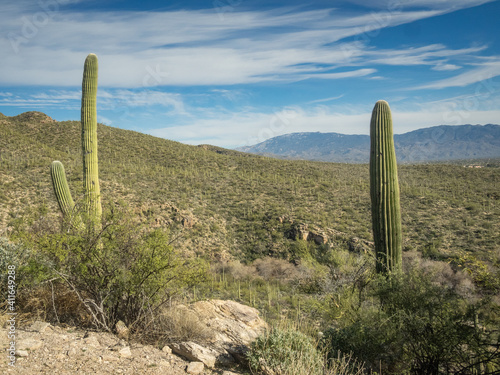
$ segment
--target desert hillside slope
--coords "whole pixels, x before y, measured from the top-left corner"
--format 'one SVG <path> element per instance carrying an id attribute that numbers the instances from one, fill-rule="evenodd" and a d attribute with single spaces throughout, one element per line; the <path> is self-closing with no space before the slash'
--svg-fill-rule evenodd
<path id="1" fill-rule="evenodd" d="M 179 235 L 177 245 L 195 253 L 217 258 L 235 257 L 250 260 L 269 255 L 290 258 L 289 251 L 299 226 L 306 226 L 313 235 L 324 233 L 333 239 L 335 233 L 371 241 L 368 166 L 363 164 L 340 164 L 319 162 L 278 160 L 205 145 L 196 147 L 131 131 L 99 125 L 99 165 L 103 202 L 124 199 L 143 216 L 154 218 L 157 225 L 166 226 Z M 484 168 L 467 168 L 461 164 L 402 165 L 399 169 L 402 203 L 405 250 L 433 248 L 449 257 L 459 251 L 470 251 L 485 255 L 498 248 L 500 238 L 498 182 L 500 178 L 498 163 L 490 160 L 478 163 Z M 76 121 L 56 122 L 41 112 L 27 112 L 14 117 L 0 116 L 0 174 L 1 228 L 5 229 L 29 210 L 40 204 L 46 205 L 50 214 L 59 215 L 50 181 L 49 166 L 53 160 L 60 160 L 65 166 L 73 196 L 78 200 L 81 178 L 80 122 Z"/>

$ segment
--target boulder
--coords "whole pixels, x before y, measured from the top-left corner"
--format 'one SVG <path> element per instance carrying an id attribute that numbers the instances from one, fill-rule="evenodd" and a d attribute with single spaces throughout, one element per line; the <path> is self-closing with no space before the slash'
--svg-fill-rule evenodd
<path id="1" fill-rule="evenodd" d="M 197 375 L 202 373 L 204 369 L 204 364 L 201 362 L 190 362 L 186 369 L 186 371 L 188 374 Z"/>
<path id="2" fill-rule="evenodd" d="M 189 229 L 193 227 L 195 223 L 195 221 L 194 217 L 190 216 L 186 216 L 181 219 L 181 222 L 184 228 L 188 228 Z"/>
<path id="3" fill-rule="evenodd" d="M 259 335 L 263 334 L 268 327 L 267 323 L 260 317 L 257 309 L 244 305 L 234 301 L 212 300 L 207 301 L 199 301 L 189 306 L 188 309 L 193 312 L 199 317 L 200 321 L 214 332 L 213 338 L 214 343 L 223 343 L 235 345 L 248 345 L 256 339 Z"/>
<path id="4" fill-rule="evenodd" d="M 206 301 L 200 301 L 187 306 L 183 305 L 179 305 L 174 308 L 183 310 L 186 315 L 189 314 L 195 316 L 201 325 L 211 331 L 210 337 L 210 341 L 205 344 L 212 349 L 207 353 L 215 357 L 217 363 L 226 364 L 229 362 L 244 362 L 246 353 L 250 344 L 259 336 L 265 332 L 268 327 L 267 323 L 260 317 L 257 309 L 229 300 L 210 300 Z M 203 360 L 197 355 L 193 354 L 191 349 L 190 357 L 179 352 L 182 344 L 182 350 L 186 352 L 188 348 L 193 348 L 192 343 L 173 344 L 171 346 L 172 350 L 178 354 L 182 355 L 191 360 L 195 360 L 202 361 L 208 367 L 212 367 Z"/>
<path id="5" fill-rule="evenodd" d="M 193 342 L 185 342 L 181 343 L 175 343 L 170 345 L 170 347 L 174 353 L 186 358 L 191 361 L 201 362 L 209 368 L 213 368 L 216 362 L 217 352 L 211 349 L 209 349 L 198 344 Z"/>
<path id="6" fill-rule="evenodd" d="M 125 340 L 127 340 L 129 339 L 130 331 L 128 327 L 126 326 L 124 322 L 120 320 L 115 325 L 116 335 L 117 333 L 118 338 Z"/>
<path id="7" fill-rule="evenodd" d="M 172 349 L 167 345 L 165 345 L 162 349 L 162 351 L 168 355 L 172 354 Z"/>
<path id="8" fill-rule="evenodd" d="M 295 240 L 307 240 L 309 236 L 310 231 L 309 233 L 308 225 L 306 224 L 300 223 L 293 224 L 288 234 L 288 238 Z"/>
<path id="9" fill-rule="evenodd" d="M 309 232 L 307 239 L 309 241 L 313 241 L 318 245 L 326 244 L 328 241 L 328 237 L 325 233 L 321 232 Z"/>

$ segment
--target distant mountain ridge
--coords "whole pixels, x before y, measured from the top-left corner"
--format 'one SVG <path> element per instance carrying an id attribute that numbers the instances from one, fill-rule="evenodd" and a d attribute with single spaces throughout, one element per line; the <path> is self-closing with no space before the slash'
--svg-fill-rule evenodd
<path id="1" fill-rule="evenodd" d="M 487 124 L 489 125 L 460 125 L 456 126 L 444 125 L 420 129 L 402 134 L 395 134 L 394 139 L 398 161 L 403 162 L 443 161 L 463 159 L 495 158 L 500 157 L 500 125 Z M 298 159 L 335 162 L 364 163 L 369 161 L 370 140 L 368 135 L 350 135 L 335 133 L 303 132 L 287 134 L 275 137 L 255 145 L 237 148 L 236 150 L 251 153 L 289 159 Z"/>

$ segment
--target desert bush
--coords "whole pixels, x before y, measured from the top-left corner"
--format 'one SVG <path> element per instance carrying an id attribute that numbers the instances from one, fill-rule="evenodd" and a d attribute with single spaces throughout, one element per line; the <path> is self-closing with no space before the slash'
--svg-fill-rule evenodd
<path id="1" fill-rule="evenodd" d="M 338 349 L 343 352 L 352 352 L 355 357 L 366 362 L 368 368 L 376 371 L 381 367 L 384 373 L 393 374 L 473 374 L 478 368 L 482 368 L 481 373 L 488 374 L 488 366 L 496 371 L 500 368 L 500 359 L 498 330 L 494 327 L 485 325 L 486 321 L 482 319 L 480 305 L 474 301 L 469 301 L 455 288 L 448 283 L 432 277 L 432 273 L 415 267 L 406 273 L 377 278 L 369 287 L 369 297 L 361 302 L 362 308 L 358 309 L 355 316 L 349 315 L 350 320 L 340 321 L 338 326 L 325 332 L 323 343 L 329 346 L 332 357 Z"/>
<path id="2" fill-rule="evenodd" d="M 291 285 L 299 292 L 307 294 L 320 294 L 324 289 L 328 273 L 328 267 L 320 264 L 314 261 L 302 261 L 296 268 L 296 272 L 293 279 L 291 281 Z"/>
<path id="3" fill-rule="evenodd" d="M 0 237 L 0 267 L 1 273 L 0 277 L 1 279 L 2 285 L 7 285 L 7 274 L 8 266 L 14 266 L 18 271 L 16 274 L 16 282 L 18 285 L 20 281 L 19 278 L 21 275 L 19 271 L 21 268 L 21 270 L 27 266 L 28 262 L 29 254 L 28 249 L 20 244 L 13 243 L 4 237 Z"/>
<path id="4" fill-rule="evenodd" d="M 316 348 L 312 340 L 307 336 L 299 332 L 292 329 L 284 329 L 274 328 L 256 340 L 252 345 L 251 350 L 248 355 L 249 365 L 253 373 L 262 374 L 299 375 L 306 374 L 315 375 L 323 374 L 324 363 L 323 358 Z"/>
<path id="5" fill-rule="evenodd" d="M 330 358 L 327 362 L 327 371 L 325 371 L 325 375 L 362 375 L 366 373 L 365 371 L 364 364 L 353 358 L 352 354 L 345 354 L 338 351 L 337 353 L 337 357 Z"/>
<path id="6" fill-rule="evenodd" d="M 236 259 L 229 262 L 221 263 L 217 263 L 212 265 L 212 271 L 214 274 L 225 275 L 231 275 L 234 280 L 245 280 L 250 279 L 256 276 L 256 268 L 252 265 L 246 265 L 242 263 Z"/>
<path id="7" fill-rule="evenodd" d="M 168 233 L 162 229 L 153 229 L 146 223 L 138 223 L 127 207 L 123 204 L 109 207 L 103 215 L 102 229 L 94 231 L 95 226 L 89 226 L 90 230 L 84 228 L 74 229 L 63 227 L 63 231 L 41 232 L 32 227 L 30 231 L 18 234 L 29 246 L 37 256 L 38 261 L 32 272 L 39 279 L 43 277 L 54 279 L 71 289 L 91 317 L 92 326 L 110 331 L 117 321 L 121 320 L 133 329 L 140 329 L 172 296 L 181 292 L 184 287 L 188 287 L 204 279 L 206 272 L 205 263 L 199 259 L 186 259 L 169 244 Z"/>
<path id="8" fill-rule="evenodd" d="M 282 259 L 269 257 L 265 257 L 265 258 L 254 260 L 253 265 L 256 269 L 259 275 L 266 280 L 275 279 L 284 280 L 291 279 L 298 276 L 298 272 L 295 266 L 286 260 Z"/>
<path id="9" fill-rule="evenodd" d="M 315 342 L 308 336 L 290 327 L 286 328 L 277 328 L 275 327 L 257 339 L 252 345 L 251 349 L 248 354 L 249 366 L 253 374 L 278 375 L 360 375 L 364 374 L 364 368 L 362 364 L 348 355 L 337 352 L 336 356 L 327 360 L 323 352 L 318 350 Z"/>
<path id="10" fill-rule="evenodd" d="M 477 291 L 472 277 L 459 268 L 458 270 L 454 270 L 449 262 L 430 260 L 423 257 L 417 252 L 407 252 L 403 254 L 404 260 L 404 272 L 409 273 L 416 269 L 420 269 L 423 274 L 429 278 L 433 284 L 452 290 L 460 296 L 468 299 L 473 298 Z"/>

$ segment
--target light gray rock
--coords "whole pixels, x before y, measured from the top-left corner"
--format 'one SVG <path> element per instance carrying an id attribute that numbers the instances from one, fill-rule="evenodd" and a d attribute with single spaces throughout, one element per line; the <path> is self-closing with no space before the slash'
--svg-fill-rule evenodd
<path id="1" fill-rule="evenodd" d="M 36 332 L 43 333 L 48 330 L 50 330 L 50 324 L 46 322 L 39 321 L 35 321 L 29 328 L 28 330 L 31 331 Z"/>
<path id="2" fill-rule="evenodd" d="M 172 344 L 170 346 L 173 352 L 192 361 L 198 362 L 202 362 L 209 368 L 213 368 L 215 365 L 217 353 L 216 351 L 207 348 L 193 342 L 185 342 Z"/>
<path id="3" fill-rule="evenodd" d="M 101 346 L 100 342 L 99 342 L 96 334 L 91 334 L 84 338 L 83 341 L 85 344 L 94 348 L 98 348 Z"/>
<path id="4" fill-rule="evenodd" d="M 190 362 L 186 369 L 186 372 L 189 374 L 196 375 L 201 374 L 204 370 L 204 363 L 200 362 Z"/>
<path id="5" fill-rule="evenodd" d="M 30 338 L 22 340 L 21 340 L 16 343 L 16 348 L 20 350 L 28 350 L 33 351 L 31 350 L 36 350 L 42 347 L 43 343 L 42 341 Z"/>
<path id="6" fill-rule="evenodd" d="M 130 331 L 128 327 L 126 326 L 124 322 L 120 320 L 115 325 L 116 335 L 117 333 L 118 338 L 125 340 L 127 340 L 129 339 Z"/>
<path id="7" fill-rule="evenodd" d="M 228 343 L 234 345 L 248 345 L 256 339 L 259 335 L 263 334 L 268 327 L 267 323 L 260 317 L 257 309 L 229 300 L 210 300 L 206 301 L 200 301 L 188 306 L 183 306 L 183 308 L 195 314 L 198 318 L 200 322 L 214 332 L 213 343 Z"/>
<path id="8" fill-rule="evenodd" d="M 118 351 L 119 355 L 124 358 L 130 358 L 132 355 L 131 351 L 129 346 L 126 346 Z"/>
<path id="9" fill-rule="evenodd" d="M 16 350 L 15 355 L 18 357 L 28 357 L 29 353 L 27 350 Z"/>
<path id="10" fill-rule="evenodd" d="M 260 317 L 257 309 L 229 300 L 209 300 L 207 301 L 201 301 L 188 305 L 181 305 L 174 307 L 182 311 L 183 314 L 193 316 L 199 321 L 200 325 L 211 331 L 210 337 L 212 337 L 208 345 L 216 353 L 214 354 L 219 364 L 228 364 L 235 361 L 244 363 L 246 360 L 245 354 L 248 350 L 248 346 L 259 336 L 265 332 L 268 327 L 267 323 Z"/>

